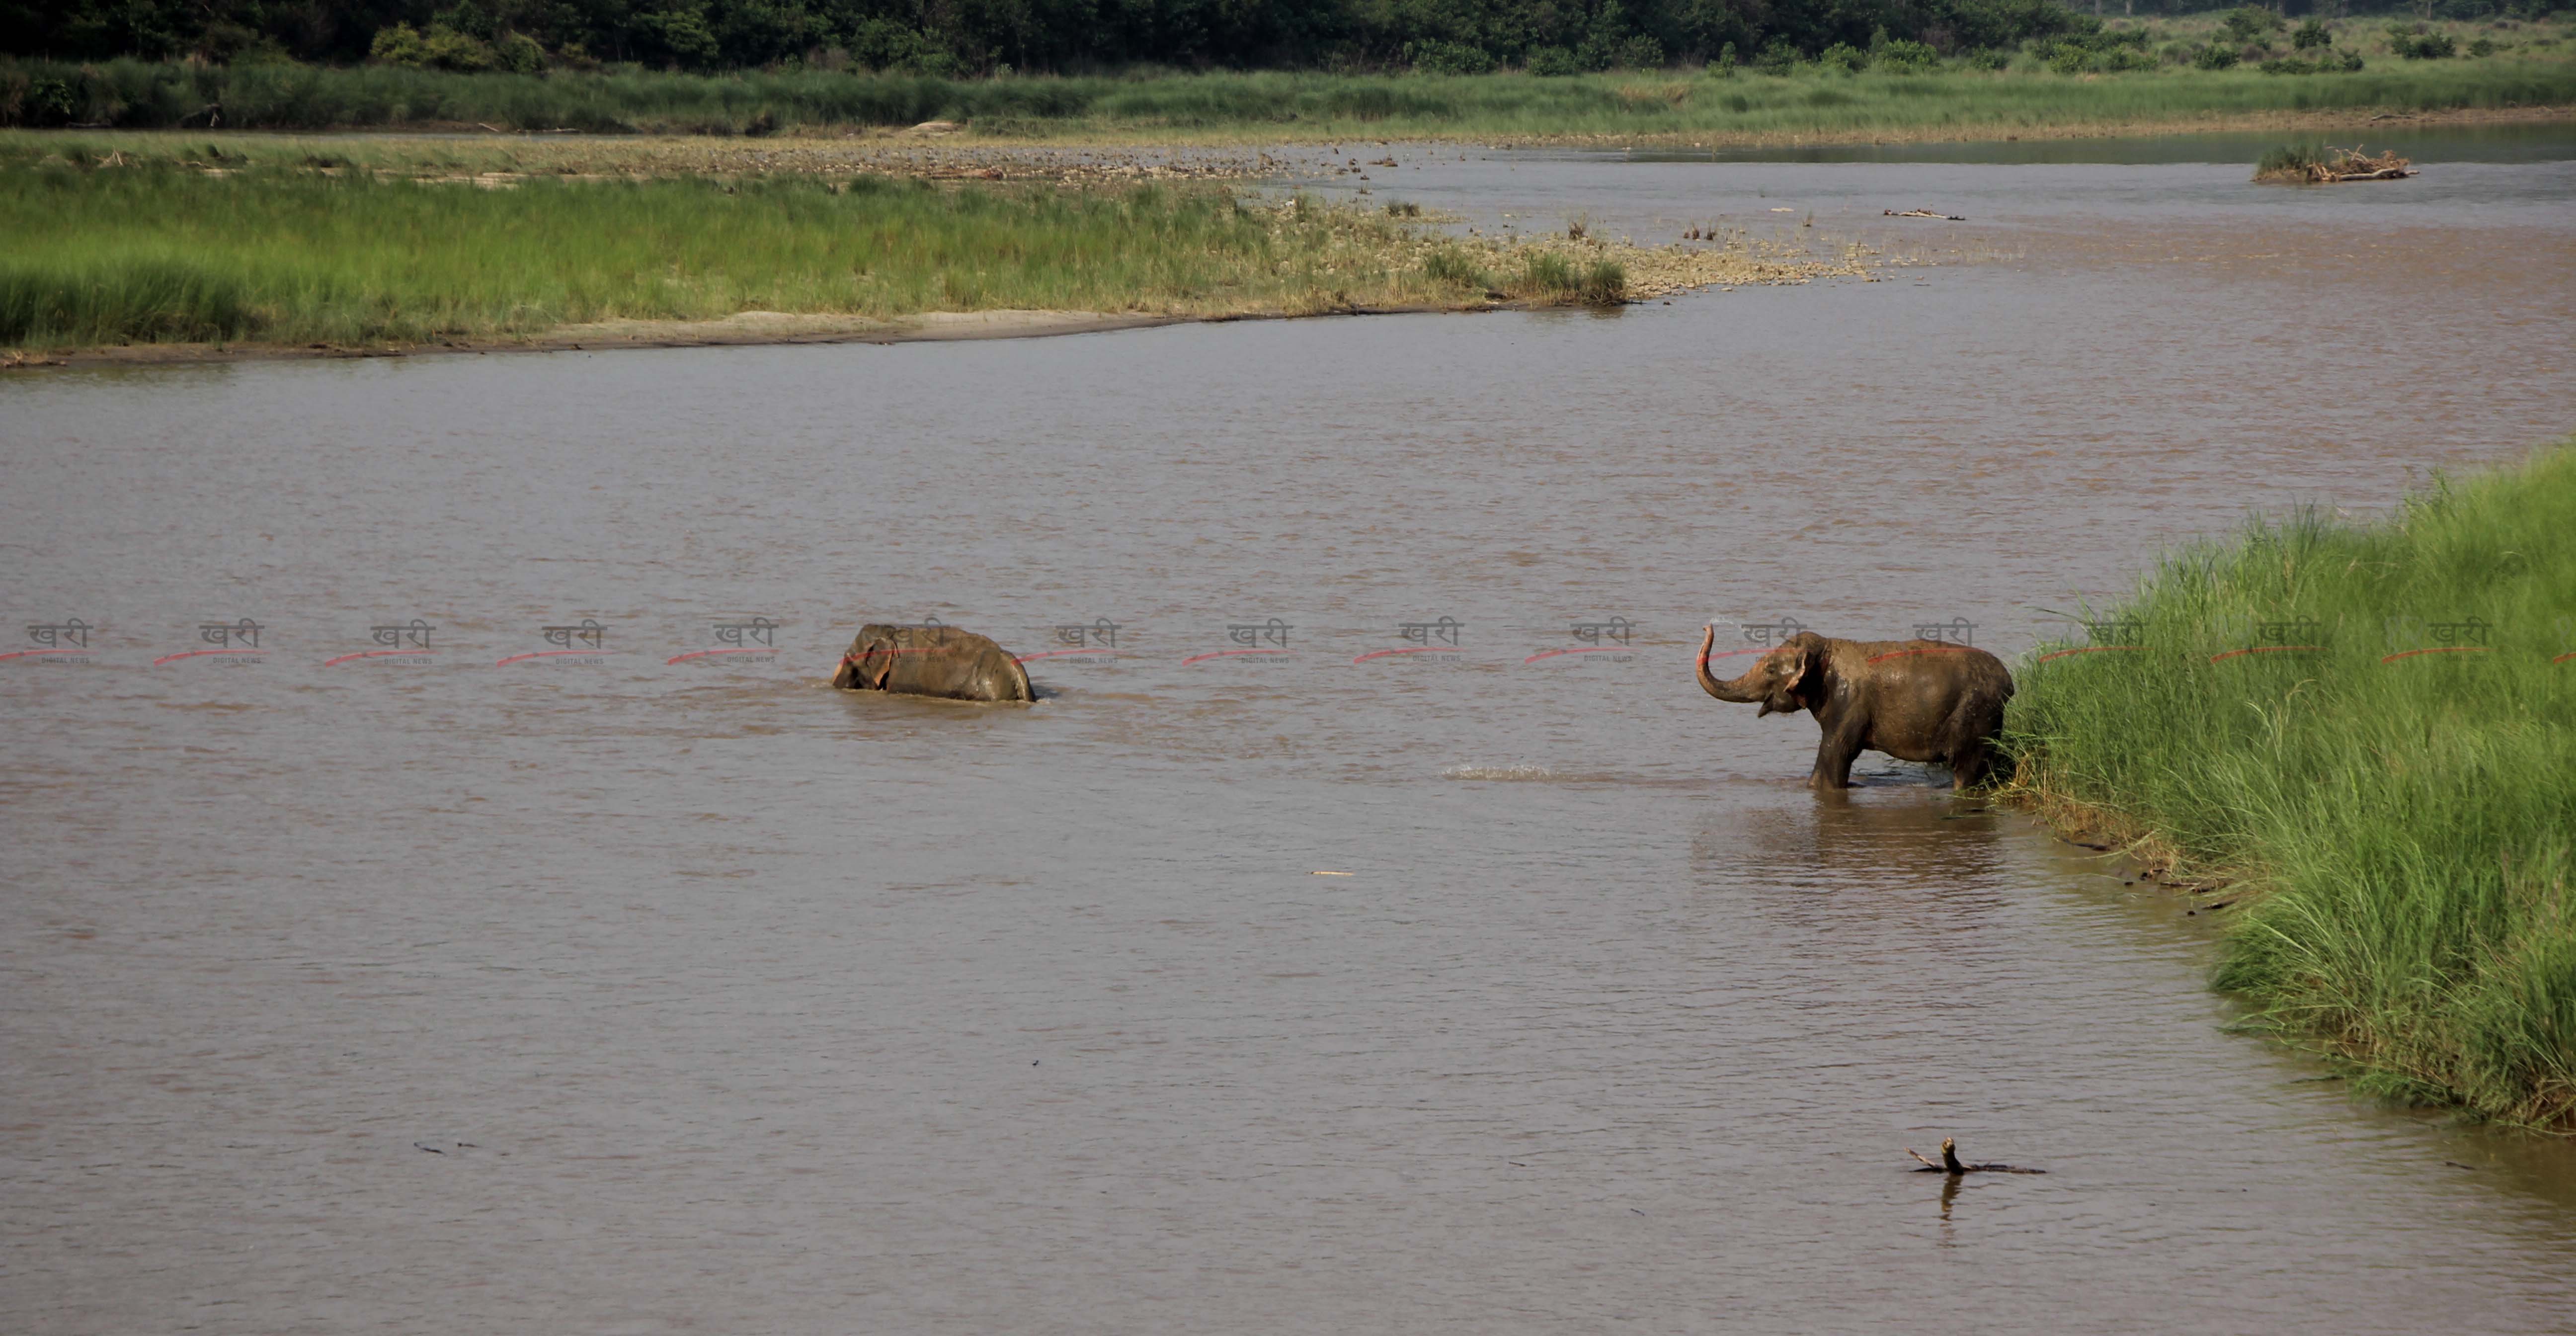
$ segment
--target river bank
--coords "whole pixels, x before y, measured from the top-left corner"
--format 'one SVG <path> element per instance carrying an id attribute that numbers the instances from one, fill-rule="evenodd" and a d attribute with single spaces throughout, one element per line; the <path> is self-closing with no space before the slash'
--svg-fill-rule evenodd
<path id="1" fill-rule="evenodd" d="M 0 60 L 0 85 L 49 91 L 68 110 L 56 121 L 0 116 L 16 125 L 286 131 L 435 129 L 752 137 L 901 133 L 927 124 L 992 142 L 1238 145 L 1347 139 L 1491 142 L 1625 142 L 1706 147 L 2217 130 L 2331 129 L 2399 115 L 2576 117 L 2576 62 L 2554 36 L 2479 59 L 2405 60 L 2380 54 L 2360 69 L 2292 74 L 2147 63 L 2063 71 L 2032 55 L 1995 70 L 1952 61 L 1907 68 L 1791 64 L 1766 73 L 1734 68 L 1618 71 L 1574 76 L 1240 72 L 963 79 L 807 70 L 694 76 L 625 70 L 463 74 L 394 67 L 188 67 L 119 60 L 87 65 Z"/>
<path id="2" fill-rule="evenodd" d="M 2088 617 L 2087 634 L 2033 651 L 2008 726 L 2021 768 L 2009 795 L 2075 838 L 2123 853 L 2149 873 L 2211 893 L 2204 906 L 2231 912 L 2216 982 L 2255 1004 L 2254 1025 L 2348 1061 L 2363 1089 L 2560 1133 L 2576 1133 L 2576 845 L 2576 778 L 2576 547 L 2576 449 L 2559 448 L 2519 468 L 2436 485 L 2383 524 L 2353 524 L 2304 513 L 2170 556 L 2129 601 Z"/>
<path id="3" fill-rule="evenodd" d="M 1005 312 L 1046 314 L 981 322 L 984 332 L 1033 333 L 1175 319 L 1230 319 L 1376 310 L 1468 310 L 1640 300 L 1711 285 L 1795 284 L 1830 275 L 1865 276 L 1863 252 L 1730 237 L 1706 244 L 1653 247 L 1566 233 L 1510 240 L 1441 234 L 1408 205 L 1245 202 L 1227 187 L 1184 182 L 1097 186 L 792 174 L 626 177 L 516 175 L 500 181 L 417 164 L 406 175 L 383 144 L 365 162 L 177 147 L 160 154 L 14 135 L 0 147 L 0 217 L 23 248 L 0 266 L 0 345 L 28 360 L 195 360 L 269 354 L 336 355 L 500 346 L 558 347 L 953 337 L 960 325 L 917 317 Z"/>

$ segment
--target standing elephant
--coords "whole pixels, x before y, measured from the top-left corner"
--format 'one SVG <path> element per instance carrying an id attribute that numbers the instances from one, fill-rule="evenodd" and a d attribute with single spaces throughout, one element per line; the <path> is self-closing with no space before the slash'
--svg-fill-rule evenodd
<path id="1" fill-rule="evenodd" d="M 1021 663 L 988 637 L 940 625 L 916 626 L 869 623 L 861 628 L 832 679 L 832 686 L 845 689 L 886 691 L 982 702 L 1025 702 L 1035 700 L 1031 684 Z"/>
<path id="2" fill-rule="evenodd" d="M 1815 716 L 1823 735 L 1808 785 L 1817 788 L 1845 788 L 1857 753 L 1867 748 L 1906 761 L 1944 763 L 1953 768 L 1955 789 L 1970 789 L 1987 778 L 2012 683 L 2004 663 L 1986 651 L 1929 640 L 1858 642 L 1800 632 L 1763 657 L 1741 676 L 1722 682 L 1710 673 L 1708 660 L 1715 633 L 1708 629 L 1697 657 L 1697 681 L 1712 698 L 1733 703 L 1760 703 L 1759 717 L 1808 710 Z"/>

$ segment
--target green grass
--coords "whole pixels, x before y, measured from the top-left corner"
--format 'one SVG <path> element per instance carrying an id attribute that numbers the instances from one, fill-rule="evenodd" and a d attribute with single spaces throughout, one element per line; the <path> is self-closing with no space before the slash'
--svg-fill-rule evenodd
<path id="1" fill-rule="evenodd" d="M 341 69 L 286 65 L 202 67 L 117 60 L 89 66 L 0 59 L 0 123 L 38 125 L 48 116 L 122 128 L 178 128 L 220 103 L 223 128 L 276 130 L 484 124 L 513 129 L 739 134 L 825 127 L 905 126 L 934 119 L 965 121 L 977 134 L 1028 138 L 1277 139 L 1422 136 L 1522 137 L 1591 135 L 1748 140 L 1807 137 L 1959 136 L 2369 111 L 2422 112 L 2576 104 L 2576 63 L 2552 52 L 2475 60 L 2403 61 L 2381 55 L 2363 72 L 2289 76 L 2175 67 L 2074 77 L 2024 63 L 1993 73 L 1954 65 L 1916 74 L 1800 66 L 1788 75 L 1651 72 L 1547 78 L 1515 73 L 1469 76 L 1230 73 L 966 80 L 808 71 L 702 76 L 631 71 L 457 74 L 391 67 Z"/>
<path id="2" fill-rule="evenodd" d="M 2368 1088 L 2562 1132 L 2576 1125 L 2576 679 L 2576 607 L 2576 448 L 2558 448 L 2522 468 L 2437 487 L 2382 525 L 2351 525 L 2302 514 L 2170 557 L 2113 616 L 2137 621 L 2110 641 L 2147 647 L 2031 658 L 2008 724 L 2023 794 L 2062 823 L 2135 839 L 2148 858 L 2173 861 L 2181 877 L 2236 880 L 2243 895 L 2216 980 L 2257 1005 L 2261 1022 L 2356 1061 Z M 2488 625 L 2486 650 L 2443 649 L 2441 626 L 2476 619 Z M 2326 647 L 2222 656 L 2269 639 Z"/>
<path id="3" fill-rule="evenodd" d="M 13 239 L 0 258 L 0 344 L 41 349 L 159 341 L 359 344 L 534 333 L 559 325 L 609 319 L 701 319 L 754 310 L 891 317 L 927 311 L 1027 308 L 1188 313 L 1399 304 L 1442 289 L 1414 260 L 1415 230 L 1382 215 L 1317 207 L 1245 208 L 1220 188 L 1151 186 L 1093 191 L 1011 186 L 947 187 L 873 177 L 527 181 L 505 190 L 375 175 L 241 167 L 224 177 L 178 166 L 10 165 L 0 156 L 0 230 Z"/>

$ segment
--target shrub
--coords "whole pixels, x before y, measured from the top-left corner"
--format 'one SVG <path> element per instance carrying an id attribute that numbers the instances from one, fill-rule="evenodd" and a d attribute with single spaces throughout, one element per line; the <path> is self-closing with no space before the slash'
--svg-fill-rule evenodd
<path id="1" fill-rule="evenodd" d="M 1774 36 L 1753 63 L 1754 68 L 1765 75 L 1784 76 L 1802 60 L 1802 54 L 1794 44 L 1784 37 Z"/>
<path id="2" fill-rule="evenodd" d="M 1818 63 L 1828 68 L 1838 69 L 1846 73 L 1857 73 L 1867 66 L 1870 58 L 1867 53 L 1846 43 L 1835 43 L 1818 54 Z"/>
<path id="3" fill-rule="evenodd" d="M 1564 77 L 1580 73 L 1572 51 L 1562 46 L 1543 46 L 1530 50 L 1524 66 L 1529 74 L 1544 77 Z"/>
<path id="4" fill-rule="evenodd" d="M 536 74 L 544 67 L 544 51 L 535 39 L 524 34 L 514 32 L 505 34 L 493 45 L 498 66 L 514 74 Z"/>
<path id="5" fill-rule="evenodd" d="M 2497 50 L 2497 44 L 2491 39 L 2481 36 L 2470 43 L 2467 49 L 2467 54 L 2476 58 L 2485 58 L 2493 55 Z"/>
<path id="6" fill-rule="evenodd" d="M 1917 72 L 1931 69 L 1938 64 L 1939 57 L 1935 49 L 1926 43 L 1904 39 L 1894 39 L 1878 47 L 1873 53 L 1872 59 L 1879 67 L 1894 72 Z"/>
<path id="7" fill-rule="evenodd" d="M 2391 23 L 2387 31 L 2390 50 L 2401 58 L 2413 60 L 2449 58 L 2456 54 L 2456 42 L 2448 33 L 2428 32 L 2422 23 L 2408 25 Z"/>
<path id="8" fill-rule="evenodd" d="M 2195 68 L 2207 71 L 2225 70 L 2237 64 L 2240 58 L 2238 51 L 2234 48 L 2218 44 L 2213 44 L 2199 49 L 2193 54 L 2192 63 Z"/>
<path id="9" fill-rule="evenodd" d="M 2000 72 L 2009 66 L 2012 57 L 2008 51 L 1998 48 L 1989 48 L 1971 52 L 1965 59 L 1970 68 L 1990 72 Z"/>
<path id="10" fill-rule="evenodd" d="M 1430 39 L 1406 43 L 1405 62 L 1418 73 L 1440 75 L 1477 75 L 1491 72 L 1498 65 L 1495 57 L 1483 48 L 1463 43 Z"/>
<path id="11" fill-rule="evenodd" d="M 2240 46 L 2258 43 L 2285 25 L 2285 20 L 2270 9 L 2252 5 L 2246 5 L 2229 12 L 2222 21 L 2222 30 L 2228 39 Z"/>
<path id="12" fill-rule="evenodd" d="M 1618 68 L 1633 69 L 1657 69 L 1665 64 L 1665 52 L 1661 42 L 1650 36 L 1638 35 L 1620 42 L 1614 53 L 1614 63 Z"/>
<path id="13" fill-rule="evenodd" d="M 2295 49 L 2303 51 L 2329 46 L 2332 41 L 2332 35 L 2324 23 L 2315 17 L 2309 17 L 2292 33 L 2292 44 Z"/>

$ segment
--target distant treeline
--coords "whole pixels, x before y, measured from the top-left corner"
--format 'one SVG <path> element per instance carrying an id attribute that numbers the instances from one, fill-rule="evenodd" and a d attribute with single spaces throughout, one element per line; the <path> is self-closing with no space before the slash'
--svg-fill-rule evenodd
<path id="1" fill-rule="evenodd" d="M 953 77 L 1007 72 L 1086 72 L 1144 63 L 1194 68 L 1395 69 L 1468 74 L 1511 65 L 1546 74 L 1759 56 L 1917 41 L 1942 54 L 1998 48 L 2093 28 L 2096 18 L 2052 0 L 459 0 L 0 0 L 0 54 L 78 61 L 112 59 L 398 64 L 463 72 L 620 64 L 700 72 L 802 65 Z M 2555 12 L 2576 0 L 2415 0 L 2400 7 L 2430 18 Z M 2204 0 L 2117 0 L 2080 9 L 2135 14 L 2211 8 Z M 2362 8 L 2342 0 L 2276 0 L 2282 13 Z"/>

